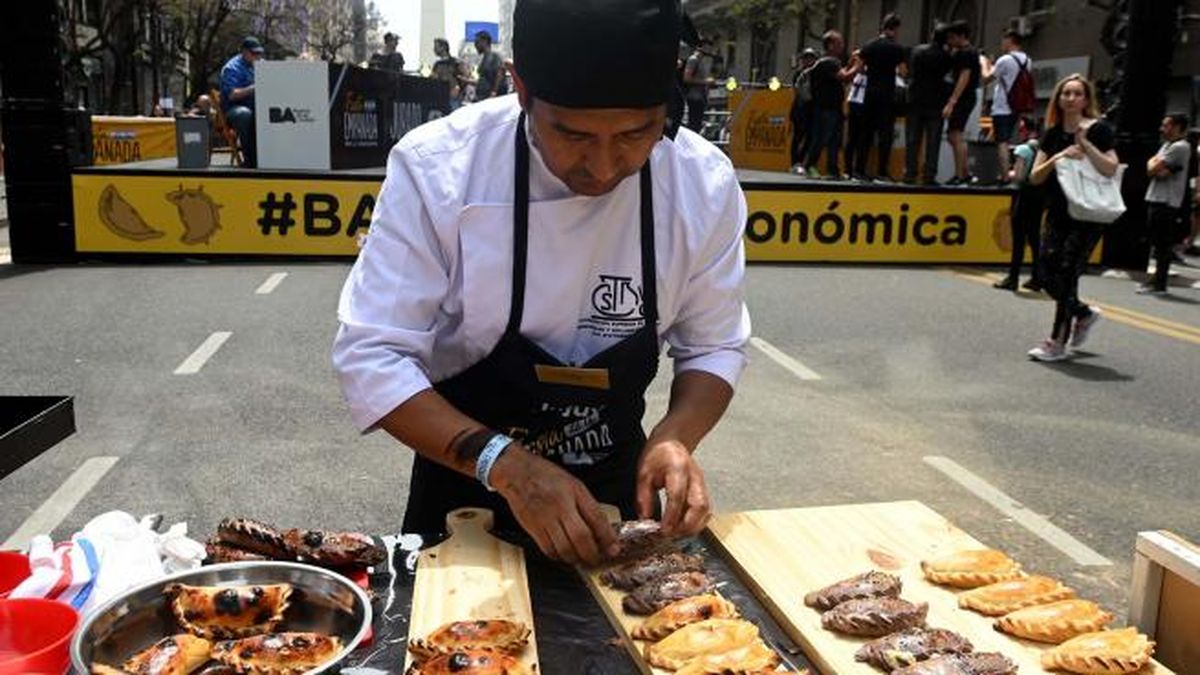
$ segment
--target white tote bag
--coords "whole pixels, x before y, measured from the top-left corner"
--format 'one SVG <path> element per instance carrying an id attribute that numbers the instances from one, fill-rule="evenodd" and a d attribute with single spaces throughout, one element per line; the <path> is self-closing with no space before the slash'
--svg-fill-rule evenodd
<path id="1" fill-rule="evenodd" d="M 1069 215 L 1079 221 L 1108 224 L 1118 219 L 1126 210 L 1121 193 L 1122 179 L 1126 168 L 1126 164 L 1120 164 L 1113 176 L 1105 176 L 1086 158 L 1077 159 L 1063 158 L 1055 163 L 1056 175 L 1067 201 Z"/>

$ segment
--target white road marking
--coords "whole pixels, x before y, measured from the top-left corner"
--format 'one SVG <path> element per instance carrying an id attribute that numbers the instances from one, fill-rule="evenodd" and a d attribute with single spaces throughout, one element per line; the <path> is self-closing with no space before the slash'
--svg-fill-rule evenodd
<path id="1" fill-rule="evenodd" d="M 285 272 L 279 272 L 271 275 L 258 287 L 255 293 L 261 295 L 270 294 L 289 274 Z"/>
<path id="2" fill-rule="evenodd" d="M 188 357 L 173 371 L 175 375 L 188 375 L 197 373 L 228 339 L 233 333 L 226 331 L 218 331 L 213 333 Z"/>
<path id="3" fill-rule="evenodd" d="M 36 510 L 0 546 L 0 550 L 9 549 L 25 549 L 35 535 L 51 533 L 74 509 L 83 498 L 121 458 L 113 456 L 103 456 L 88 459 Z"/>
<path id="4" fill-rule="evenodd" d="M 922 460 L 1021 525 L 1081 565 L 1096 566 L 1112 565 L 1111 561 L 1019 502 L 952 460 L 941 456 L 925 456 Z"/>
<path id="5" fill-rule="evenodd" d="M 822 380 L 821 376 L 798 361 L 780 350 L 762 338 L 750 337 L 750 343 L 768 357 L 800 379 L 809 381 Z"/>

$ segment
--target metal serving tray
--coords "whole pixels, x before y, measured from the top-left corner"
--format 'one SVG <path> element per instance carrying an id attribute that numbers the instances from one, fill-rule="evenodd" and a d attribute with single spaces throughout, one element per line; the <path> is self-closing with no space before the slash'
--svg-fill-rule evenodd
<path id="1" fill-rule="evenodd" d="M 132 655 L 164 637 L 181 632 L 162 591 L 171 583 L 201 586 L 257 585 L 289 582 L 294 588 L 284 621 L 278 630 L 316 632 L 339 637 L 346 647 L 336 659 L 309 673 L 337 673 L 342 663 L 369 631 L 372 621 L 372 609 L 366 593 L 346 577 L 324 569 L 298 563 L 276 562 L 235 562 L 209 566 L 172 575 L 131 590 L 113 599 L 88 616 L 74 638 L 70 649 L 74 673 L 89 674 L 91 663 L 98 662 L 117 667 Z"/>

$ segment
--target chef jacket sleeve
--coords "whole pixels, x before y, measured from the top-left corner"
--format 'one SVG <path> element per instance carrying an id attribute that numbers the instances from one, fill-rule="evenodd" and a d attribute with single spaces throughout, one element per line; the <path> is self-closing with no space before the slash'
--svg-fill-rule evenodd
<path id="1" fill-rule="evenodd" d="M 742 234 L 747 215 L 745 199 L 732 168 L 727 165 L 714 186 L 716 192 L 709 203 L 722 205 L 716 211 L 705 215 L 716 220 L 704 228 L 709 234 L 692 263 L 675 321 L 664 334 L 669 345 L 668 354 L 673 358 L 676 375 L 690 369 L 713 373 L 735 387 L 746 362 L 745 347 L 750 335 L 750 319 L 744 303 L 744 281 L 745 261 Z"/>
<path id="2" fill-rule="evenodd" d="M 431 386 L 427 370 L 434 342 L 439 307 L 449 288 L 449 262 L 429 215 L 431 211 L 398 149 L 393 149 L 365 244 L 343 287 L 338 308 L 340 327 L 333 346 L 332 359 L 355 424 L 363 431 L 370 430 L 380 419 L 413 396 Z"/>

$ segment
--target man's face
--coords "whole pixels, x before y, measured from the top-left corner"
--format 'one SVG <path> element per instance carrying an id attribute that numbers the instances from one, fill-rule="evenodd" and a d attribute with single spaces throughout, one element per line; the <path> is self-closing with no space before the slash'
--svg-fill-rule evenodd
<path id="1" fill-rule="evenodd" d="M 1010 52 L 1016 50 L 1017 47 L 1013 41 L 1007 37 L 1003 37 L 1001 43 L 1001 50 L 1004 52 Z"/>
<path id="2" fill-rule="evenodd" d="M 384 43 L 384 48 L 385 52 L 390 54 L 395 52 L 399 41 L 393 40 L 386 40 Z"/>
<path id="3" fill-rule="evenodd" d="M 482 54 L 490 48 L 490 43 L 486 40 L 482 38 L 478 38 L 474 41 L 474 45 L 478 53 Z"/>
<path id="4" fill-rule="evenodd" d="M 1170 117 L 1165 117 L 1160 125 L 1160 132 L 1163 138 L 1167 140 L 1173 140 L 1179 136 L 1180 130 L 1177 129 Z"/>
<path id="5" fill-rule="evenodd" d="M 833 37 L 830 42 L 829 48 L 828 50 L 831 55 L 836 56 L 841 56 L 844 50 L 844 40 L 840 37 Z"/>
<path id="6" fill-rule="evenodd" d="M 243 59 L 248 63 L 252 64 L 260 58 L 262 54 L 246 49 L 242 53 Z"/>
<path id="7" fill-rule="evenodd" d="M 530 106 L 523 94 L 522 103 L 528 112 L 532 137 L 550 171 L 578 195 L 597 196 L 610 192 L 625 178 L 639 171 L 662 135 L 665 124 L 666 105 L 643 109 L 579 109 L 560 107 L 541 100 Z"/>

